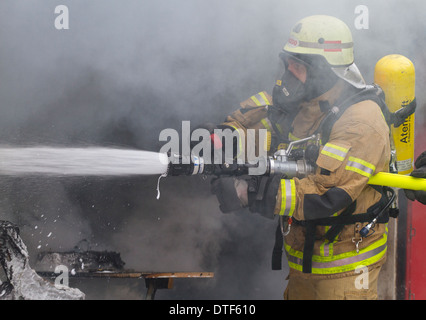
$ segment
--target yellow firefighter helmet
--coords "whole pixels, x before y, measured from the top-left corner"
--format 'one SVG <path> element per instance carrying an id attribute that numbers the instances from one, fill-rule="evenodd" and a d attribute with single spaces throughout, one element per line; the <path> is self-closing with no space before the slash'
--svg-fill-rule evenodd
<path id="1" fill-rule="evenodd" d="M 292 53 L 322 55 L 331 66 L 348 66 L 354 62 L 353 47 L 354 46 L 351 31 L 345 23 L 337 18 L 331 16 L 319 15 L 315 15 L 300 20 L 292 29 L 288 42 L 284 45 L 284 50 Z"/>
<path id="2" fill-rule="evenodd" d="M 337 18 L 331 16 L 321 15 L 313 15 L 305 18 L 296 23 L 292 29 L 288 40 L 283 49 L 287 53 L 295 55 L 318 55 L 324 57 L 326 61 L 337 76 L 348 82 L 356 87 L 361 88 L 365 87 L 365 82 L 354 62 L 354 45 L 352 35 L 350 29 L 344 22 Z"/>

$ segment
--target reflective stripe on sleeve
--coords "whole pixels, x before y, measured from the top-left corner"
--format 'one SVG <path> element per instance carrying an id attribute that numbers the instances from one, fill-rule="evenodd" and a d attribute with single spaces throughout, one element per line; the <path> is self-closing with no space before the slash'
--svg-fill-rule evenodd
<path id="1" fill-rule="evenodd" d="M 238 152 L 237 157 L 239 157 L 243 154 L 244 150 L 244 142 L 242 140 L 240 132 L 240 129 L 235 126 L 231 124 L 228 125 L 233 128 L 238 134 Z"/>
<path id="2" fill-rule="evenodd" d="M 355 172 L 360 174 L 366 177 L 370 178 L 373 174 L 375 170 L 376 169 L 374 165 L 364 160 L 357 158 L 353 157 L 349 157 L 348 162 L 345 168 L 347 170 Z"/>
<path id="3" fill-rule="evenodd" d="M 270 105 L 270 103 L 266 96 L 263 92 L 261 92 L 257 94 L 252 96 L 251 99 L 257 106 L 263 106 Z"/>
<path id="4" fill-rule="evenodd" d="M 281 179 L 281 202 L 280 215 L 291 216 L 292 216 L 295 210 L 296 204 L 296 191 L 295 184 L 293 179 Z"/>
<path id="5" fill-rule="evenodd" d="M 272 126 L 269 119 L 267 118 L 263 118 L 261 121 L 262 125 L 269 131 L 271 132 L 272 130 L 271 126 L 272 128 Z"/>
<path id="6" fill-rule="evenodd" d="M 345 158 L 349 150 L 349 149 L 333 144 L 327 142 L 321 151 L 321 155 L 322 154 L 326 155 L 334 159 L 336 159 L 340 161 L 343 161 Z"/>
<path id="7" fill-rule="evenodd" d="M 273 103 L 269 101 L 264 92 L 260 92 L 259 94 L 263 99 L 265 101 L 266 105 L 270 105 Z"/>

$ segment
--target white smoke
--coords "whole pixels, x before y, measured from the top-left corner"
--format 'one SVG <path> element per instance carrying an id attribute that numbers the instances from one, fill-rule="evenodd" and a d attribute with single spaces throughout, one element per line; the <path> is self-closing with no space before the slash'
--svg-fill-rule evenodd
<path id="1" fill-rule="evenodd" d="M 195 125 L 207 121 L 217 123 L 239 106 L 239 102 L 260 91 L 272 89 L 278 53 L 287 39 L 290 29 L 299 19 L 312 14 L 329 14 L 344 20 L 354 33 L 356 62 L 368 83 L 372 82 L 375 63 L 385 54 L 398 53 L 405 55 L 415 63 L 419 85 L 424 81 L 424 6 L 421 1 L 371 0 L 360 3 L 352 1 L 222 0 L 205 1 L 191 0 L 99 0 L 83 1 L 38 0 L 30 1 L 2 0 L 0 6 L 0 137 L 1 143 L 14 145 L 111 146 L 153 151 L 160 150 L 159 133 L 166 128 L 180 129 L 181 121 L 188 120 Z M 219 212 L 216 200 L 209 192 L 209 182 L 194 178 L 168 178 L 161 182 L 161 199 L 156 201 L 157 177 L 141 178 L 99 178 L 77 179 L 1 179 L 0 219 L 8 219 L 22 227 L 22 235 L 32 255 L 41 250 L 69 250 L 86 238 L 93 249 L 106 249 L 120 251 L 127 267 L 149 270 L 168 270 L 215 271 L 215 281 L 203 281 L 200 289 L 197 284 L 184 282 L 175 290 L 159 293 L 159 297 L 253 299 L 281 299 L 287 271 L 271 272 L 269 263 L 276 223 L 247 213 L 224 215 Z M 65 4 L 69 9 L 70 29 L 56 30 L 54 8 Z M 355 6 L 363 4 L 369 9 L 369 29 L 355 29 Z M 418 122 L 423 125 L 423 89 L 418 91 Z"/>

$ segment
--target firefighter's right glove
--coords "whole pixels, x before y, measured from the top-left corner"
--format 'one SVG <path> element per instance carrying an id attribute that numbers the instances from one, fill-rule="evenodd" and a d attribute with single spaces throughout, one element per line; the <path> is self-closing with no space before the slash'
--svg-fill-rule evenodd
<path id="1" fill-rule="evenodd" d="M 276 199 L 281 180 L 281 176 L 275 175 L 270 177 L 266 176 L 252 176 L 248 183 L 248 195 L 249 211 L 257 213 L 267 218 L 274 219 L 274 211 L 276 203 Z"/>
<path id="2" fill-rule="evenodd" d="M 415 167 L 416 169 L 412 171 L 411 176 L 416 177 L 422 178 L 426 178 L 426 151 L 425 151 L 416 159 L 415 163 Z M 416 200 L 426 205 L 426 191 L 422 191 L 408 190 L 404 189 L 405 194 L 407 198 L 413 201 Z"/>

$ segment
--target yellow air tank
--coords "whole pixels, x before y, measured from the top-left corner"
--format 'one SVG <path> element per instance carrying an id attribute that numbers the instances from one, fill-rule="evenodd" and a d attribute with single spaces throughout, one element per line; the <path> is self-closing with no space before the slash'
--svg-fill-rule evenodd
<path id="1" fill-rule="evenodd" d="M 385 100 L 388 107 L 391 112 L 395 112 L 402 107 L 406 106 L 415 99 L 415 69 L 413 64 L 407 57 L 397 54 L 391 54 L 380 59 L 375 66 L 374 82 L 382 88 L 385 94 Z M 414 156 L 414 127 L 415 123 L 414 113 L 407 118 L 403 124 L 396 128 L 391 127 L 394 145 L 396 152 L 396 162 L 398 173 L 404 175 L 409 174 L 413 170 Z"/>

